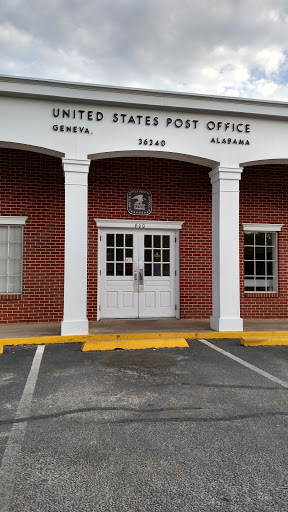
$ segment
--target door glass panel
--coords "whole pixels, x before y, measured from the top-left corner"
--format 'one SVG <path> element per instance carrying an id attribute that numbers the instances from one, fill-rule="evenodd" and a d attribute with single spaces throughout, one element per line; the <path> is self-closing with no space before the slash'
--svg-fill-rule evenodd
<path id="1" fill-rule="evenodd" d="M 161 246 L 161 236 L 159 235 L 155 235 L 153 236 L 154 248 L 160 248 Z"/>
<path id="2" fill-rule="evenodd" d="M 167 263 L 163 264 L 163 276 L 170 276 L 170 264 L 165 264 Z"/>
<path id="3" fill-rule="evenodd" d="M 133 270 L 133 264 L 131 263 L 125 263 L 125 275 L 128 276 L 132 276 Z"/>
<path id="4" fill-rule="evenodd" d="M 144 235 L 144 247 L 147 248 L 151 248 L 152 246 L 152 236 L 150 235 Z"/>
<path id="5" fill-rule="evenodd" d="M 116 276 L 123 276 L 123 263 L 116 263 Z"/>
<path id="6" fill-rule="evenodd" d="M 107 248 L 107 261 L 114 261 L 114 248 Z"/>
<path id="7" fill-rule="evenodd" d="M 152 276 L 152 264 L 150 263 L 145 263 L 144 269 L 145 271 L 145 276 Z"/>
<path id="8" fill-rule="evenodd" d="M 116 261 L 123 261 L 123 249 L 116 249 Z"/>
<path id="9" fill-rule="evenodd" d="M 164 235 L 163 237 L 162 235 L 163 243 L 163 248 L 170 248 L 170 236 L 168 235 Z"/>
<path id="10" fill-rule="evenodd" d="M 130 261 L 130 258 L 133 262 L 133 249 L 126 249 L 125 254 L 126 262 L 128 257 Z"/>
<path id="11" fill-rule="evenodd" d="M 145 261 L 149 262 L 152 261 L 152 250 L 150 249 L 145 249 L 144 254 Z"/>
<path id="12" fill-rule="evenodd" d="M 145 245 L 144 254 L 144 266 L 145 276 L 166 276 L 164 277 L 170 276 L 170 235 L 144 235 L 144 247 Z M 154 261 L 154 265 L 150 265 L 150 261 Z"/>
<path id="13" fill-rule="evenodd" d="M 114 245 L 114 234 L 107 234 L 107 238 L 106 236 L 107 242 L 107 246 L 109 247 L 113 247 Z"/>
<path id="14" fill-rule="evenodd" d="M 106 272 L 107 276 L 114 276 L 114 263 L 107 263 L 106 268 Z"/>
<path id="15" fill-rule="evenodd" d="M 124 235 L 122 234 L 116 234 L 116 247 L 123 247 L 124 243 Z"/>
<path id="16" fill-rule="evenodd" d="M 133 247 L 133 234 L 125 234 L 125 246 L 128 247 Z"/>
<path id="17" fill-rule="evenodd" d="M 156 249 L 156 250 L 154 249 L 153 261 L 157 262 L 161 262 L 161 251 Z"/>
<path id="18" fill-rule="evenodd" d="M 155 263 L 153 264 L 154 270 L 154 276 L 161 276 L 161 264 L 159 263 Z"/>
<path id="19" fill-rule="evenodd" d="M 106 276 L 114 276 L 116 271 L 116 276 L 124 276 L 124 271 L 126 276 L 132 276 L 133 272 L 133 234 L 125 234 L 121 233 L 113 234 L 110 233 L 106 235 L 106 241 L 107 245 L 106 252 Z M 125 266 L 124 263 L 124 254 L 125 256 Z"/>
<path id="20" fill-rule="evenodd" d="M 170 251 L 168 250 L 163 250 L 163 262 L 170 262 Z"/>

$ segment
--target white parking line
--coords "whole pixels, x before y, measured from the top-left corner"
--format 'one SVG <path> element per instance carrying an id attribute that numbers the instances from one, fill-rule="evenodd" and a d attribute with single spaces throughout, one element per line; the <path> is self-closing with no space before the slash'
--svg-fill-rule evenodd
<path id="1" fill-rule="evenodd" d="M 11 501 L 14 485 L 14 475 L 17 462 L 24 438 L 27 425 L 27 421 L 19 423 L 14 423 L 8 441 L 2 460 L 0 468 L 0 512 L 7 512 Z M 43 345 L 37 347 L 37 349 L 32 364 L 18 408 L 15 419 L 27 418 L 29 415 L 33 396 L 41 362 L 43 355 L 45 346 Z"/>
<path id="2" fill-rule="evenodd" d="M 216 346 L 204 339 L 198 339 L 198 341 L 199 341 L 213 349 L 223 354 L 231 359 L 248 368 L 259 374 L 276 383 L 285 388 L 288 388 L 288 383 L 282 380 L 281 380 L 249 363 L 243 360 Z"/>

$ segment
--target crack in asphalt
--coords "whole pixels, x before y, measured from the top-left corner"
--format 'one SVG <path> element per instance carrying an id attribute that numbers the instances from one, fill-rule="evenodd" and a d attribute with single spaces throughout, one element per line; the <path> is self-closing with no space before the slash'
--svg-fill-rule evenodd
<path id="1" fill-rule="evenodd" d="M 255 418 L 261 418 L 277 416 L 288 417 L 288 412 L 282 411 L 271 411 L 267 412 L 251 413 L 217 417 L 179 417 L 174 417 L 142 418 L 126 418 L 114 420 L 95 420 L 97 424 L 118 424 L 170 422 L 202 422 L 206 423 L 211 422 L 227 422 L 243 420 Z M 96 412 L 131 412 L 139 414 L 149 413 L 150 414 L 173 411 L 181 411 L 204 410 L 200 407 L 165 408 L 153 409 L 146 409 L 107 407 L 88 407 L 71 410 L 63 411 L 55 413 L 39 415 L 14 419 L 0 420 L 0 425 L 7 425 L 17 423 L 27 422 L 64 417 L 70 415 L 75 415 L 83 413 Z"/>

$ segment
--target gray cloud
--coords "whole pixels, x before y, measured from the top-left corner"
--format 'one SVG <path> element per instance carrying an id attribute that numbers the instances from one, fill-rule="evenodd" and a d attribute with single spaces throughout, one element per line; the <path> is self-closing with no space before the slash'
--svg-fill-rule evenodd
<path id="1" fill-rule="evenodd" d="M 0 0 L 0 73 L 5 74 L 129 86 L 214 94 L 224 94 L 282 99 L 288 99 L 287 72 L 287 49 L 288 4 L 286 0 L 202 0 L 200 4 L 195 0 L 53 0 L 46 3 L 42 0 Z"/>

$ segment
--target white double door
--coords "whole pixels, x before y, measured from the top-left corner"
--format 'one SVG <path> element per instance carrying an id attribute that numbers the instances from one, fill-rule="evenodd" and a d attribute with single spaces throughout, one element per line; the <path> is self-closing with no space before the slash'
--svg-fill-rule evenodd
<path id="1" fill-rule="evenodd" d="M 176 317 L 176 232 L 168 230 L 127 229 L 110 228 L 101 230 L 99 239 L 100 287 L 98 296 L 99 302 L 99 318 L 147 318 Z"/>

